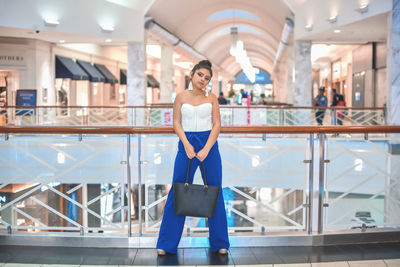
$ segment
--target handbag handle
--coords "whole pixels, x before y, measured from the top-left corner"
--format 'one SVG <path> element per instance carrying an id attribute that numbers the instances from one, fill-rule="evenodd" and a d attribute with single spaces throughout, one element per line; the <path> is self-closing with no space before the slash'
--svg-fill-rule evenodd
<path id="1" fill-rule="evenodd" d="M 202 175 L 205 189 L 206 188 L 208 188 L 206 177 L 204 164 L 205 163 L 201 162 L 202 171 Z M 186 178 L 185 182 L 185 186 L 188 186 L 189 182 L 188 184 L 189 178 L 190 168 L 191 160 L 193 159 L 189 159 L 187 170 Z"/>

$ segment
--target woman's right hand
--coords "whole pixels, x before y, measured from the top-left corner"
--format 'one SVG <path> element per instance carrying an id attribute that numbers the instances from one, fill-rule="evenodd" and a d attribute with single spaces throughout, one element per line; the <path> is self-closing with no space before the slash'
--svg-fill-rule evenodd
<path id="1" fill-rule="evenodd" d="M 194 158 L 196 155 L 196 154 L 193 147 L 189 142 L 188 144 L 184 145 L 184 147 L 187 157 L 190 159 Z"/>

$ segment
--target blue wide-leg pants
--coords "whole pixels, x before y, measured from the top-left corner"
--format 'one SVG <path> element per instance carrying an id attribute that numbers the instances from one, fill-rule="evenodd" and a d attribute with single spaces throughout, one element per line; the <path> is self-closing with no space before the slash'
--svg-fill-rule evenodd
<path id="1" fill-rule="evenodd" d="M 177 249 L 182 233 L 186 216 L 176 215 L 174 212 L 173 186 L 168 195 L 167 201 L 164 209 L 164 213 L 157 244 L 157 249 L 162 249 L 170 253 L 177 253 Z M 213 218 L 208 218 L 209 230 L 209 240 L 212 252 L 214 252 L 220 249 L 229 249 L 229 245 L 227 223 L 224 201 L 221 187 L 221 189 Z M 218 148 L 218 143 L 216 142 L 211 149 L 204 162 L 207 183 L 211 185 L 222 186 L 222 167 L 220 154 Z M 177 155 L 175 161 L 173 177 L 173 182 L 185 182 L 188 163 L 189 159 L 186 154 L 183 144 L 179 140 Z M 185 132 L 187 139 L 194 148 L 196 153 L 202 149 L 206 143 L 209 137 L 210 131 L 202 132 Z M 198 167 L 201 166 L 201 162 L 196 158 L 192 158 L 189 175 L 189 183 L 193 183 L 194 174 Z"/>

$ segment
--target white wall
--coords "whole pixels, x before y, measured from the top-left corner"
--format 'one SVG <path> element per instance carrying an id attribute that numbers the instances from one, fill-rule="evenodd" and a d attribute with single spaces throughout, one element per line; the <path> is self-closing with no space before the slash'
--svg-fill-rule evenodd
<path id="1" fill-rule="evenodd" d="M 294 72 L 293 74 L 294 62 L 294 46 L 289 44 L 285 49 L 282 55 L 281 59 L 272 75 L 273 80 L 274 100 L 272 101 L 282 103 L 293 104 L 293 93 L 294 89 L 293 78 Z"/>
<path id="2" fill-rule="evenodd" d="M 54 60 L 51 52 L 52 48 L 52 44 L 44 42 L 36 41 L 36 84 L 35 88 L 37 89 L 37 105 L 55 105 L 55 60 Z M 43 90 L 45 87 L 47 90 L 47 101 L 43 103 Z"/>
<path id="3" fill-rule="evenodd" d="M 375 91 L 375 70 L 370 69 L 365 71 L 365 76 L 364 85 L 365 89 L 364 96 L 364 107 L 374 107 Z"/>
<path id="4" fill-rule="evenodd" d="M 345 98 L 346 106 L 347 106 L 351 107 L 352 105 L 353 86 L 353 78 L 352 65 L 350 62 L 347 67 L 347 74 L 346 85 L 347 87 L 345 93 Z"/>
<path id="5" fill-rule="evenodd" d="M 180 69 L 175 68 L 174 87 L 174 88 L 176 95 L 185 90 L 185 71 L 184 71 Z"/>
<path id="6" fill-rule="evenodd" d="M 212 85 L 211 92 L 215 94 L 218 98 L 219 94 L 219 88 L 218 73 L 219 72 L 215 71 L 213 73 L 212 79 L 211 77 Z"/>
<path id="7" fill-rule="evenodd" d="M 37 89 L 37 104 L 41 105 L 42 96 L 41 93 L 41 88 L 48 88 L 49 96 L 49 100 L 48 104 L 55 104 L 51 101 L 52 97 L 50 93 L 54 91 L 54 67 L 52 67 L 50 52 L 50 44 L 36 40 L 12 38 L 0 38 L 0 55 L 21 56 L 25 59 L 19 62 L 2 62 L 0 65 L 0 69 L 7 70 L 14 70 L 18 71 L 19 85 L 18 89 Z M 9 92 L 11 99 L 10 105 L 15 105 L 15 92 Z"/>

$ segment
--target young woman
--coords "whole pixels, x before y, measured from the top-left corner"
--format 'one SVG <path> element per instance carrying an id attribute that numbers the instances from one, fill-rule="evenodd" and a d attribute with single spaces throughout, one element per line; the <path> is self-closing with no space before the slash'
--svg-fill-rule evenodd
<path id="1" fill-rule="evenodd" d="M 218 148 L 217 138 L 220 132 L 220 114 L 217 96 L 207 91 L 207 87 L 212 75 L 211 63 L 207 60 L 203 60 L 194 66 L 191 72 L 191 85 L 189 85 L 189 89 L 177 95 L 173 107 L 173 124 L 175 132 L 179 138 L 178 151 L 176 156 L 172 183 L 185 181 L 189 159 L 191 159 L 189 182 L 193 183 L 194 173 L 202 161 L 204 165 L 208 185 L 214 185 L 221 186 L 222 182 L 222 168 L 220 154 Z M 177 253 L 177 249 L 182 233 L 185 220 L 185 216 L 177 215 L 174 212 L 174 208 L 173 187 L 169 193 L 164 210 L 164 214 L 157 243 L 158 255 L 164 255 L 167 253 Z M 209 230 L 209 238 L 211 250 L 222 254 L 226 254 L 229 247 L 227 224 L 223 195 L 221 190 L 219 196 L 216 209 L 213 218 L 208 218 Z"/>

